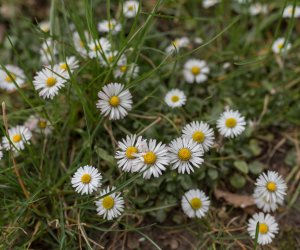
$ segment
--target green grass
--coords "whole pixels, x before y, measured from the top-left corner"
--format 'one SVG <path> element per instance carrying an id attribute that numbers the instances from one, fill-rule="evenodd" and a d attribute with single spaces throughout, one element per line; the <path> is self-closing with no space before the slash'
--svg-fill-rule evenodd
<path id="1" fill-rule="evenodd" d="M 263 169 L 273 169 L 283 174 L 288 182 L 289 189 L 286 203 L 275 215 L 280 225 L 280 233 L 272 245 L 284 249 L 296 249 L 299 239 L 297 226 L 291 228 L 299 219 L 299 143 L 300 107 L 299 66 L 299 19 L 280 19 L 286 1 L 269 1 L 270 14 L 251 17 L 240 4 L 224 2 L 205 11 L 197 1 L 143 1 L 140 14 L 133 20 L 126 20 L 121 13 L 122 1 L 82 1 L 52 0 L 50 6 L 49 16 L 51 24 L 50 33 L 44 33 L 37 28 L 35 19 L 25 11 L 20 15 L 0 18 L 0 23 L 7 21 L 9 25 L 5 39 L 1 44 L 1 65 L 11 64 L 20 65 L 27 77 L 27 87 L 18 89 L 15 93 L 1 93 L 0 101 L 5 103 L 6 116 L 1 117 L 1 134 L 6 135 L 5 118 L 9 127 L 24 123 L 29 116 L 36 113 L 50 120 L 55 129 L 50 137 L 39 136 L 17 156 L 6 152 L 0 163 L 0 205 L 1 249 L 109 249 L 122 249 L 129 237 L 145 238 L 139 248 L 165 249 L 161 235 L 171 235 L 180 242 L 189 242 L 197 249 L 257 249 L 255 244 L 246 233 L 246 221 L 252 209 L 238 209 L 215 198 L 213 192 L 216 187 L 234 193 L 252 195 L 254 180 Z M 204 120 L 213 126 L 226 105 L 240 111 L 250 121 L 254 122 L 243 135 L 235 139 L 219 141 L 219 146 L 207 153 L 203 166 L 191 175 L 180 175 L 168 169 L 159 179 L 143 180 L 140 174 L 126 174 L 118 169 L 114 156 L 116 147 L 115 140 L 121 140 L 126 134 L 135 133 L 167 143 L 180 135 L 183 126 L 193 120 Z M 96 60 L 82 58 L 76 51 L 72 42 L 72 31 L 68 25 L 72 22 L 82 38 L 84 30 L 88 30 L 93 38 L 98 38 L 97 22 L 110 17 L 119 19 L 124 27 L 120 34 L 108 36 L 119 56 L 125 53 L 129 62 L 136 62 L 140 68 L 139 77 L 127 83 L 133 96 L 133 111 L 123 120 L 112 122 L 102 116 L 96 107 L 97 93 L 106 84 L 114 81 L 112 68 L 102 68 Z M 41 68 L 38 52 L 43 39 L 51 36 L 59 45 L 59 60 L 74 54 L 80 61 L 80 68 L 74 72 L 67 86 L 51 101 L 45 101 L 39 97 L 32 84 L 33 77 Z M 75 192 L 70 183 L 71 177 L 78 167 L 86 164 L 96 165 L 103 175 L 103 186 L 112 185 L 122 192 L 126 202 L 126 212 L 115 222 L 107 222 L 97 215 L 94 204 L 95 196 L 81 196 Z M 212 205 L 207 216 L 200 220 L 188 220 L 181 210 L 180 201 L 184 192 L 192 188 L 201 188 L 211 197 Z M 207 61 L 211 70 L 209 81 L 199 85 L 185 83 L 180 70 L 188 58 L 199 58 Z M 203 37 L 203 45 L 195 45 L 172 56 L 165 54 L 164 50 L 172 39 L 184 35 L 190 38 Z M 189 99 L 183 108 L 172 110 L 165 105 L 163 99 L 166 92 L 175 87 L 183 89 Z M 279 37 L 284 37 L 292 43 L 292 50 L 282 57 L 276 57 L 270 49 L 273 41 Z M 241 163 L 246 165 L 247 173 L 241 171 L 235 166 Z M 17 168 L 26 191 L 22 190 L 16 173 Z M 230 70 L 224 70 L 222 66 L 226 61 L 231 63 Z M 14 1 L 12 6 L 18 8 L 20 1 Z"/>

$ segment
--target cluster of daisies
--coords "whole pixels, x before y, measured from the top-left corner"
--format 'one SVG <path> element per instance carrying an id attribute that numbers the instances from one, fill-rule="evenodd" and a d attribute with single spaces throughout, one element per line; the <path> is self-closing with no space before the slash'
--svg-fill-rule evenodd
<path id="1" fill-rule="evenodd" d="M 141 136 L 133 135 L 128 135 L 118 142 L 118 148 L 115 154 L 118 166 L 122 171 L 130 173 L 139 173 L 144 179 L 157 178 L 163 174 L 169 167 L 181 174 L 191 174 L 204 163 L 204 155 L 214 146 L 215 140 L 214 131 L 207 122 L 199 121 L 192 121 L 183 128 L 181 137 L 173 139 L 168 145 L 153 139 L 145 139 Z M 82 58 L 96 60 L 102 67 L 111 68 L 115 79 L 119 79 L 125 82 L 129 82 L 139 74 L 139 68 L 137 64 L 128 62 L 126 55 L 115 50 L 111 40 L 104 34 L 117 35 L 122 29 L 122 24 L 114 19 L 100 21 L 97 26 L 101 38 L 95 40 L 86 30 L 79 34 L 74 28 L 73 41 L 74 48 Z M 35 89 L 43 99 L 52 99 L 68 84 L 73 74 L 79 67 L 79 62 L 75 56 L 66 57 L 64 61 L 58 60 L 58 43 L 51 39 L 46 39 L 42 44 L 40 50 L 40 57 L 43 67 L 40 71 L 36 72 L 33 82 Z M 83 196 L 98 192 L 95 203 L 97 213 L 105 219 L 110 220 L 121 216 L 125 208 L 125 200 L 115 186 L 102 188 L 102 175 L 95 166 L 86 165 L 78 168 L 71 180 L 72 187 Z M 104 116 L 111 120 L 119 120 L 125 118 L 132 109 L 133 101 L 132 95 L 123 83 L 113 82 L 105 85 L 99 92 L 96 106 Z M 53 127 L 50 121 L 38 115 L 33 115 L 23 125 L 19 125 L 8 130 L 7 135 L 3 137 L 0 147 L 0 159 L 3 155 L 2 150 L 17 152 L 24 149 L 36 133 L 41 133 L 46 136 L 52 133 Z M 281 176 L 275 172 L 270 171 L 264 173 L 257 179 L 254 197 L 257 206 L 265 212 L 273 212 L 283 203 L 287 187 Z M 255 239 L 255 234 L 258 227 L 258 244 L 267 244 L 271 242 L 278 230 L 278 225 L 272 215 L 261 212 L 253 215 L 248 224 L 248 230 L 251 237 Z M 210 199 L 202 190 L 192 189 L 183 194 L 181 201 L 181 205 L 184 212 L 189 218 L 203 218 L 209 209 Z M 239 136 L 245 129 L 246 124 L 245 119 L 238 111 L 228 109 L 221 114 L 216 126 L 221 136 L 231 138 Z M 202 83 L 208 80 L 210 69 L 206 61 L 194 58 L 186 61 L 183 66 L 182 75 L 188 84 Z M 26 85 L 26 76 L 22 69 L 13 65 L 7 65 L 0 68 L 0 88 L 10 92 Z M 192 42 L 189 38 L 184 36 L 173 40 L 164 50 L 168 56 L 182 49 L 191 47 L 193 43 L 199 45 L 204 41 L 200 38 L 195 38 Z M 167 105 L 172 108 L 182 107 L 187 101 L 187 97 L 181 89 L 172 89 L 166 93 L 164 100 Z M 140 6 L 138 1 L 125 1 L 122 8 L 124 17 L 133 18 L 139 13 Z M 283 38 L 279 38 L 272 44 L 272 49 L 275 54 L 285 53 L 291 48 L 291 44 Z M 251 3 L 249 9 L 251 15 L 265 14 L 269 11 L 267 4 Z M 283 14 L 284 18 L 300 17 L 300 7 L 290 5 L 285 8 Z M 220 2 L 219 0 L 204 0 L 202 3 L 204 8 L 209 8 Z M 44 22 L 39 24 L 41 30 L 46 33 L 50 30 L 49 22 Z M 246 0 L 239 0 L 240 3 L 251 2 Z"/>
<path id="2" fill-rule="evenodd" d="M 256 205 L 265 212 L 274 212 L 278 207 L 278 206 L 283 204 L 286 193 L 287 187 L 286 183 L 278 173 L 273 171 L 269 171 L 260 175 L 256 181 L 255 185 L 254 194 L 253 194 Z M 256 232 L 258 229 L 258 235 L 257 242 L 262 245 L 271 243 L 276 234 L 279 230 L 278 225 L 275 219 L 272 215 L 260 212 L 255 214 L 249 219 L 248 226 L 248 231 L 251 237 L 255 239 Z"/>
<path id="3" fill-rule="evenodd" d="M 45 137 L 52 133 L 53 127 L 49 121 L 41 116 L 37 114 L 29 117 L 27 121 L 22 125 L 18 125 L 9 129 L 8 130 L 6 135 L 2 137 L 2 142 L 0 145 L 0 159 L 2 159 L 3 155 L 2 149 L 14 152 L 16 155 L 20 151 L 24 150 L 27 144 L 30 144 L 31 139 L 35 135 L 42 135 Z"/>
<path id="4" fill-rule="evenodd" d="M 214 130 L 205 122 L 194 121 L 185 126 L 182 131 L 182 136 L 173 140 L 167 145 L 152 139 L 148 140 L 136 135 L 128 135 L 118 142 L 118 149 L 115 155 L 118 167 L 124 172 L 139 173 L 146 179 L 157 178 L 170 166 L 172 170 L 176 170 L 180 174 L 190 174 L 194 172 L 196 168 L 200 168 L 204 161 L 203 157 L 205 152 L 214 146 Z M 122 84 L 114 83 L 104 86 L 103 91 L 99 92 L 100 101 L 96 105 L 103 109 L 104 115 L 117 118 L 126 115 L 126 107 L 132 103 L 127 97 L 131 96 L 128 90 L 123 90 Z M 115 188 L 108 188 L 100 191 L 100 198 L 97 198 L 96 204 L 99 215 L 103 215 L 104 219 L 112 219 L 119 216 L 124 209 L 124 201 L 119 192 L 114 192 Z M 91 194 L 101 186 L 101 175 L 95 167 L 91 166 L 85 166 L 79 168 L 75 173 L 71 181 L 72 185 L 79 194 Z M 195 217 L 200 218 L 204 216 L 209 209 L 210 201 L 203 191 L 196 189 L 192 189 L 185 193 L 182 198 L 182 208 L 186 215 L 191 218 Z M 244 117 L 237 111 L 227 110 L 222 114 L 217 123 L 220 133 L 225 137 L 236 137 L 244 131 L 246 123 Z"/>

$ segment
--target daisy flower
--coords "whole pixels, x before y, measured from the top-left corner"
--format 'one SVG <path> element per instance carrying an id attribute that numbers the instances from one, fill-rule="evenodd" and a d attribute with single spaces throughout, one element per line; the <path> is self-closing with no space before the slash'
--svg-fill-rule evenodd
<path id="1" fill-rule="evenodd" d="M 295 19 L 296 18 L 299 18 L 300 16 L 300 6 L 296 6 L 294 7 L 293 5 L 289 5 L 287 6 L 286 6 L 283 12 L 283 17 L 286 18 L 292 18 L 294 14 Z"/>
<path id="2" fill-rule="evenodd" d="M 8 130 L 8 137 L 4 136 L 2 139 L 2 144 L 5 150 L 11 150 L 15 151 L 24 150 L 25 146 L 25 144 L 30 144 L 29 140 L 31 139 L 32 135 L 32 134 L 29 129 L 24 126 L 17 126 Z M 8 138 L 9 136 L 9 140 Z"/>
<path id="3" fill-rule="evenodd" d="M 40 50 L 41 62 L 44 64 L 51 64 L 51 62 L 55 59 L 55 55 L 57 55 L 58 51 L 56 47 L 56 43 L 57 42 L 53 41 L 50 37 L 43 42 Z"/>
<path id="4" fill-rule="evenodd" d="M 194 43 L 200 45 L 203 43 L 203 39 L 201 37 L 197 37 L 195 38 L 194 39 Z"/>
<path id="5" fill-rule="evenodd" d="M 255 239 L 256 230 L 257 224 L 258 222 L 258 238 L 257 240 L 258 244 L 263 245 L 271 243 L 273 239 L 278 232 L 278 225 L 274 218 L 274 217 L 269 214 L 265 214 L 261 212 L 255 214 L 249 219 L 248 224 L 248 229 L 247 227 L 248 232 L 252 239 Z"/>
<path id="6" fill-rule="evenodd" d="M 98 94 L 99 99 L 97 103 L 96 104 L 97 108 L 99 108 L 104 116 L 109 116 L 110 121 L 111 120 L 116 120 L 123 119 L 128 113 L 132 108 L 132 96 L 128 89 L 124 89 L 124 85 L 123 85 L 119 83 L 111 83 L 109 84 L 104 86 L 102 90 Z"/>
<path id="7" fill-rule="evenodd" d="M 111 45 L 108 39 L 104 38 L 101 38 L 95 41 L 91 41 L 88 45 L 90 51 L 89 52 L 89 57 L 92 58 L 102 58 L 102 55 L 107 52 L 110 51 L 111 47 Z"/>
<path id="8" fill-rule="evenodd" d="M 2 147 L 0 144 L 0 161 L 3 157 L 3 154 Z"/>
<path id="9" fill-rule="evenodd" d="M 207 151 L 213 146 L 214 142 L 214 134 L 213 129 L 210 128 L 208 124 L 201 121 L 200 122 L 196 121 L 193 121 L 184 127 L 182 132 L 184 137 L 190 140 L 192 139 L 192 140 L 201 145 L 204 151 Z"/>
<path id="10" fill-rule="evenodd" d="M 111 220 L 118 217 L 123 213 L 124 209 L 124 200 L 120 192 L 112 192 L 117 188 L 113 187 L 109 188 L 109 186 L 105 191 L 105 189 L 100 192 L 100 195 L 102 198 L 96 201 L 95 202 L 95 203 L 97 207 L 97 214 L 101 216 L 103 216 L 104 219 Z"/>
<path id="11" fill-rule="evenodd" d="M 257 179 L 255 185 L 256 185 L 255 192 L 255 196 L 263 198 L 268 202 L 272 203 L 277 202 L 282 202 L 286 193 L 287 186 L 285 182 L 281 176 L 276 172 L 272 171 L 268 171 L 267 173 L 262 173 Z"/>
<path id="12" fill-rule="evenodd" d="M 185 96 L 184 92 L 178 89 L 171 89 L 166 95 L 164 99 L 167 105 L 172 108 L 180 107 L 184 105 L 185 105 L 186 100 L 186 96 Z"/>
<path id="13" fill-rule="evenodd" d="M 279 199 L 275 202 L 267 201 L 265 197 L 260 196 L 258 192 L 257 191 L 257 187 L 254 191 L 254 193 L 253 197 L 257 207 L 265 212 L 274 212 L 278 208 L 278 204 L 281 205 L 283 204 L 283 200 L 279 200 Z"/>
<path id="14" fill-rule="evenodd" d="M 85 43 L 89 44 L 91 40 L 91 38 L 88 32 L 86 31 L 84 31 L 83 33 L 84 35 L 84 39 L 86 40 L 82 40 L 78 32 L 74 32 L 73 35 L 73 43 L 76 50 L 81 56 L 86 57 L 88 55 L 88 51 L 87 51 Z"/>
<path id="15" fill-rule="evenodd" d="M 133 18 L 137 15 L 139 8 L 139 2 L 137 1 L 132 0 L 130 1 L 125 1 L 123 7 L 123 13 L 125 17 L 129 18 Z"/>
<path id="16" fill-rule="evenodd" d="M 120 23 L 119 23 L 114 19 L 110 19 L 112 20 L 105 20 L 98 23 L 98 28 L 99 32 L 106 33 L 112 32 L 111 33 L 111 34 L 115 34 L 119 33 L 122 27 Z"/>
<path id="17" fill-rule="evenodd" d="M 134 172 L 135 168 L 135 164 L 137 160 L 137 154 L 140 153 L 139 149 L 141 144 L 146 142 L 143 140 L 141 136 L 137 137 L 136 135 L 127 135 L 126 138 L 121 141 L 118 142 L 118 146 L 119 150 L 117 150 L 115 157 L 118 161 L 117 163 L 119 168 L 126 172 Z"/>
<path id="18" fill-rule="evenodd" d="M 8 91 L 13 91 L 17 89 L 18 88 L 14 85 L 16 84 L 18 87 L 22 87 L 25 83 L 25 76 L 23 70 L 16 66 L 10 65 L 6 65 L 6 66 L 2 68 L 0 65 L 0 88 L 1 88 Z"/>
<path id="19" fill-rule="evenodd" d="M 152 176 L 156 178 L 163 174 L 161 173 L 166 170 L 166 165 L 168 165 L 169 164 L 168 149 L 166 145 L 161 143 L 162 142 L 157 143 L 155 139 L 151 139 L 147 144 L 147 142 L 140 144 L 139 151 L 141 151 L 142 152 L 137 154 L 139 161 L 136 162 L 134 171 L 144 172 L 143 173 L 143 178 L 148 179 Z"/>
<path id="20" fill-rule="evenodd" d="M 120 78 L 125 77 L 125 80 L 128 81 L 131 79 L 135 79 L 138 75 L 139 71 L 139 66 L 134 63 L 128 64 L 127 61 L 126 57 L 121 57 L 120 60 L 118 60 L 116 68 L 114 71 L 114 77 L 116 78 Z"/>
<path id="21" fill-rule="evenodd" d="M 101 186 L 102 175 L 99 172 L 96 168 L 92 166 L 87 165 L 77 169 L 71 180 L 71 183 L 76 192 L 82 195 L 86 194 L 90 194 L 94 192 L 97 188 Z"/>
<path id="22" fill-rule="evenodd" d="M 107 67 L 107 66 L 111 67 L 112 66 L 116 63 L 117 55 L 118 55 L 118 51 L 110 51 L 106 52 L 99 57 L 100 61 L 100 62 L 102 65 Z M 126 61 L 126 59 L 125 55 L 121 55 L 121 57 L 117 60 L 120 61 Z"/>
<path id="23" fill-rule="evenodd" d="M 172 169 L 177 169 L 179 173 L 183 174 L 187 172 L 189 174 L 194 171 L 194 167 L 199 168 L 200 166 L 203 162 L 204 161 L 202 157 L 204 152 L 202 146 L 192 140 L 185 138 L 180 137 L 171 141 L 169 147 L 169 154 L 170 162 L 173 166 L 172 165 Z"/>
<path id="24" fill-rule="evenodd" d="M 206 9 L 211 7 L 219 3 L 221 1 L 219 0 L 203 0 L 202 4 L 203 8 L 205 8 Z"/>
<path id="25" fill-rule="evenodd" d="M 180 48 L 187 47 L 189 45 L 190 41 L 187 37 L 180 37 L 182 38 L 177 38 L 174 40 L 172 42 L 166 49 L 166 52 L 169 53 L 173 53 L 175 51 L 179 51 Z"/>
<path id="26" fill-rule="evenodd" d="M 245 129 L 246 124 L 245 119 L 238 111 L 229 110 L 225 110 L 227 111 L 223 112 L 217 122 L 217 127 L 219 131 L 219 133 L 225 137 L 233 138 L 241 134 Z"/>
<path id="27" fill-rule="evenodd" d="M 38 24 L 38 25 L 41 30 L 46 33 L 50 31 L 50 21 L 43 21 Z"/>
<path id="28" fill-rule="evenodd" d="M 204 217 L 207 212 L 208 212 L 210 204 L 210 200 L 209 199 L 205 194 L 204 192 L 198 189 L 192 189 L 187 192 L 182 196 L 181 205 L 184 212 L 189 218 L 200 218 Z"/>
<path id="29" fill-rule="evenodd" d="M 285 38 L 278 38 L 277 40 L 273 42 L 272 49 L 272 51 L 276 54 L 286 53 L 287 51 L 291 49 L 291 44 L 285 41 Z"/>
<path id="30" fill-rule="evenodd" d="M 37 72 L 33 82 L 34 86 L 37 91 L 39 91 L 39 96 L 40 96 L 45 99 L 49 99 L 47 98 L 53 99 L 53 97 L 57 95 L 59 90 L 65 86 L 66 80 L 69 76 L 68 77 L 68 72 L 65 71 L 60 68 L 59 65 L 55 65 L 52 69 L 45 67 L 41 71 Z"/>
<path id="31" fill-rule="evenodd" d="M 249 9 L 250 14 L 254 16 L 261 14 L 267 14 L 268 12 L 268 6 L 266 4 L 254 3 L 256 4 L 252 4 Z"/>
<path id="32" fill-rule="evenodd" d="M 79 67 L 79 63 L 75 56 L 70 56 L 72 57 L 67 57 L 65 61 L 66 62 L 61 62 L 59 63 L 59 67 L 63 72 L 67 72 L 67 74 L 69 70 L 71 73 Z"/>
<path id="33" fill-rule="evenodd" d="M 48 120 L 37 115 L 31 115 L 24 125 L 26 127 L 31 131 L 39 133 L 46 135 L 50 135 L 52 132 L 53 128 L 52 126 Z"/>
<path id="34" fill-rule="evenodd" d="M 185 79 L 187 83 L 192 83 L 196 82 L 197 83 L 201 83 L 206 81 L 208 77 L 207 75 L 209 72 L 209 68 L 206 63 L 205 61 L 194 59 L 190 59 L 185 63 L 183 73 Z"/>

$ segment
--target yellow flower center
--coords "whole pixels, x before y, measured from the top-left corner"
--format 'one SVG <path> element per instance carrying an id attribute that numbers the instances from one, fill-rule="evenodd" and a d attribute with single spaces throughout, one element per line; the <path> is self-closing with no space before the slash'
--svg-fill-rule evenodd
<path id="1" fill-rule="evenodd" d="M 178 40 L 174 40 L 172 43 L 172 44 L 174 47 L 178 47 L 179 43 L 179 41 Z"/>
<path id="2" fill-rule="evenodd" d="M 10 77 L 8 74 L 5 79 L 8 83 L 13 83 L 16 79 L 16 75 L 12 73 L 10 73 Z"/>
<path id="3" fill-rule="evenodd" d="M 114 200 L 111 196 L 107 196 L 103 198 L 102 203 L 103 207 L 108 210 L 112 208 L 113 208 L 114 204 Z"/>
<path id="4" fill-rule="evenodd" d="M 197 197 L 194 198 L 190 200 L 190 204 L 192 208 L 192 209 L 197 210 L 201 208 L 202 207 L 202 203 L 200 199 Z"/>
<path id="5" fill-rule="evenodd" d="M 89 184 L 91 180 L 91 175 L 89 174 L 83 174 L 81 178 L 81 182 L 85 184 Z"/>
<path id="6" fill-rule="evenodd" d="M 173 96 L 172 96 L 171 100 L 173 100 L 171 101 L 175 103 L 179 101 L 179 97 L 175 95 Z"/>
<path id="7" fill-rule="evenodd" d="M 82 48 L 84 48 L 84 43 L 81 39 L 79 42 L 79 46 Z"/>
<path id="8" fill-rule="evenodd" d="M 154 164 L 156 161 L 157 157 L 152 151 L 148 151 L 143 157 L 144 158 L 144 162 L 147 164 Z"/>
<path id="9" fill-rule="evenodd" d="M 128 6 L 128 10 L 131 11 L 135 10 L 134 9 L 134 7 L 135 6 L 132 5 Z"/>
<path id="10" fill-rule="evenodd" d="M 54 86 L 57 82 L 56 78 L 52 77 L 50 77 L 46 80 L 46 84 L 49 88 L 50 87 Z"/>
<path id="11" fill-rule="evenodd" d="M 187 161 L 191 158 L 191 151 L 187 148 L 181 148 L 178 152 L 178 156 L 180 160 Z"/>
<path id="12" fill-rule="evenodd" d="M 67 70 L 67 64 L 66 63 L 62 63 L 61 65 L 60 63 L 60 68 L 63 70 Z"/>
<path id="13" fill-rule="evenodd" d="M 268 231 L 268 226 L 264 223 L 259 223 L 259 233 L 262 234 L 266 234 Z"/>
<path id="14" fill-rule="evenodd" d="M 108 27 L 109 29 L 113 29 L 114 28 L 114 24 L 110 22 L 108 22 Z"/>
<path id="15" fill-rule="evenodd" d="M 120 103 L 120 98 L 117 96 L 112 96 L 109 101 L 110 105 L 114 107 L 118 106 Z"/>
<path id="16" fill-rule="evenodd" d="M 237 122 L 235 118 L 228 118 L 225 123 L 226 125 L 226 127 L 230 128 L 234 128 L 237 124 Z"/>
<path id="17" fill-rule="evenodd" d="M 38 122 L 38 126 L 42 129 L 45 129 L 47 125 L 47 121 L 43 120 L 41 120 Z"/>
<path id="18" fill-rule="evenodd" d="M 196 66 L 194 66 L 191 68 L 191 72 L 193 75 L 197 75 L 200 74 L 201 70 L 200 67 Z"/>
<path id="19" fill-rule="evenodd" d="M 134 159 L 135 157 L 136 156 L 132 155 L 138 152 L 138 149 L 135 147 L 133 146 L 131 146 L 127 148 L 126 151 L 126 157 L 129 159 Z"/>
<path id="20" fill-rule="evenodd" d="M 277 188 L 276 183 L 272 182 L 268 182 L 266 186 L 268 191 L 272 192 L 276 191 Z"/>
<path id="21" fill-rule="evenodd" d="M 12 139 L 13 142 L 16 143 L 20 142 L 22 138 L 20 134 L 17 134 L 13 136 Z"/>
<path id="22" fill-rule="evenodd" d="M 114 58 L 114 56 L 109 56 L 108 59 L 109 62 L 113 62 Z"/>
<path id="23" fill-rule="evenodd" d="M 120 67 L 120 71 L 124 73 L 125 71 L 126 73 L 127 68 L 127 67 L 128 66 L 124 65 Z"/>
<path id="24" fill-rule="evenodd" d="M 281 43 L 279 44 L 278 45 L 278 49 L 280 50 L 285 46 L 283 45 L 285 44 Z"/>
<path id="25" fill-rule="evenodd" d="M 192 138 L 193 140 L 199 143 L 202 143 L 205 139 L 205 135 L 204 133 L 200 131 L 197 131 L 193 133 Z"/>

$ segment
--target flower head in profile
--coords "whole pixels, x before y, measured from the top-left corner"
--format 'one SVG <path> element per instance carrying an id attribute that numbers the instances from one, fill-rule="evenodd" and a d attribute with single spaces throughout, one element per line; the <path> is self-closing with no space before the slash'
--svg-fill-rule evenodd
<path id="1" fill-rule="evenodd" d="M 250 6 L 249 11 L 251 15 L 255 16 L 261 14 L 267 14 L 268 12 L 268 5 L 259 3 L 255 3 L 251 5 Z"/>
<path id="2" fill-rule="evenodd" d="M 49 121 L 46 119 L 38 115 L 31 115 L 27 121 L 25 122 L 24 126 L 28 128 L 30 131 L 46 135 L 46 136 L 51 134 L 53 129 L 53 128 Z"/>
<path id="3" fill-rule="evenodd" d="M 182 196 L 181 205 L 184 212 L 189 218 L 200 218 L 204 217 L 207 212 L 208 212 L 210 204 L 210 200 L 209 199 L 205 194 L 204 192 L 198 189 L 192 189 L 187 192 Z"/>
<path id="4" fill-rule="evenodd" d="M 220 0 L 203 0 L 202 4 L 203 8 L 207 9 L 208 8 L 212 7 L 220 2 Z"/>
<path id="5" fill-rule="evenodd" d="M 125 89 L 124 85 L 123 85 L 119 83 L 111 83 L 109 84 L 104 86 L 103 88 L 98 94 L 99 99 L 96 105 L 101 111 L 101 112 L 104 116 L 108 116 L 110 120 L 116 120 L 123 119 L 128 113 L 132 108 L 132 96 L 129 90 Z"/>
<path id="6" fill-rule="evenodd" d="M 133 18 L 137 15 L 139 8 L 139 2 L 134 0 L 128 0 L 130 1 L 125 1 L 123 5 L 123 13 L 125 17 L 129 18 Z"/>
<path id="7" fill-rule="evenodd" d="M 74 47 L 79 54 L 84 57 L 88 56 L 88 52 L 87 47 L 88 47 L 90 42 L 91 42 L 91 37 L 87 31 L 85 31 L 83 32 L 83 36 L 82 38 L 78 32 L 74 32 L 73 35 L 73 41 Z"/>
<path id="8" fill-rule="evenodd" d="M 97 58 L 101 59 L 102 58 L 104 54 L 109 52 L 111 48 L 111 44 L 108 39 L 104 38 L 100 38 L 100 39 L 93 41 L 92 41 L 88 44 L 89 50 L 89 57 L 92 58 Z"/>
<path id="9" fill-rule="evenodd" d="M 190 139 L 180 137 L 171 141 L 169 145 L 169 152 L 170 164 L 172 165 L 172 169 L 176 169 L 179 173 L 183 174 L 187 173 L 188 174 L 194 172 L 194 168 L 199 168 L 200 166 L 204 161 L 202 157 L 204 153 L 201 145 L 197 143 Z"/>
<path id="10" fill-rule="evenodd" d="M 44 21 L 43 21 L 38 24 L 39 28 L 44 32 L 46 33 L 50 31 L 50 21 L 48 20 Z"/>
<path id="11" fill-rule="evenodd" d="M 54 61 L 55 57 L 57 54 L 58 53 L 57 46 L 56 42 L 50 38 L 47 38 L 42 44 L 40 50 L 41 62 L 45 65 L 51 64 Z"/>
<path id="12" fill-rule="evenodd" d="M 124 205 L 125 203 L 123 197 L 122 197 L 120 192 L 115 192 L 113 191 L 117 188 L 113 187 L 109 188 L 109 186 L 105 191 L 105 189 L 100 192 L 100 196 L 101 198 L 95 201 L 95 204 L 97 208 L 97 214 L 101 216 L 103 216 L 104 219 L 111 220 L 118 217 L 123 213 L 124 209 Z"/>
<path id="13" fill-rule="evenodd" d="M 5 67 L 1 67 L 0 65 L 0 88 L 9 91 L 13 91 L 17 89 L 16 84 L 18 87 L 22 87 L 25 83 L 25 75 L 22 69 L 16 66 L 12 65 L 6 65 Z"/>
<path id="14" fill-rule="evenodd" d="M 178 89 L 173 89 L 168 92 L 167 93 L 164 99 L 166 104 L 170 107 L 173 108 L 181 107 L 181 106 L 185 105 L 186 101 L 186 97 L 183 91 L 182 91 Z"/>
<path id="15" fill-rule="evenodd" d="M 109 19 L 111 20 L 104 20 L 98 23 L 98 31 L 102 33 L 108 33 L 115 34 L 119 33 L 122 27 L 121 24 L 114 19 Z"/>
<path id="16" fill-rule="evenodd" d="M 171 44 L 166 48 L 166 52 L 168 53 L 172 53 L 176 51 L 179 51 L 180 48 L 183 48 L 188 46 L 190 42 L 190 40 L 186 37 L 180 37 L 182 38 L 177 38 L 171 42 Z"/>
<path id="17" fill-rule="evenodd" d="M 64 87 L 66 82 L 69 77 L 68 72 L 64 71 L 66 70 L 61 69 L 59 65 L 55 65 L 53 68 L 48 67 L 44 67 L 41 71 L 37 72 L 33 82 L 34 86 L 37 91 L 39 91 L 39 96 L 40 96 L 44 99 L 53 99 L 58 93 L 60 89 Z"/>
<path id="18" fill-rule="evenodd" d="M 96 168 L 92 166 L 87 165 L 77 169 L 71 180 L 71 183 L 73 187 L 78 193 L 83 195 L 86 194 L 90 194 L 94 192 L 97 188 L 101 186 L 101 184 L 102 176 Z"/>
<path id="19" fill-rule="evenodd" d="M 296 6 L 294 7 L 293 5 L 290 5 L 286 6 L 283 12 L 283 17 L 286 18 L 292 18 L 294 15 L 294 18 L 299 18 L 300 16 L 300 6 Z"/>
<path id="20" fill-rule="evenodd" d="M 160 176 L 166 169 L 166 167 L 169 163 L 168 149 L 166 145 L 161 142 L 157 142 L 155 139 L 151 139 L 147 142 L 140 144 L 139 149 L 138 149 L 140 153 L 137 154 L 139 160 L 135 163 L 135 171 L 138 171 L 143 173 L 143 178 L 148 179 L 150 179 L 152 176 L 156 178 Z"/>
<path id="21" fill-rule="evenodd" d="M 60 69 L 64 72 L 70 73 L 68 72 L 70 71 L 71 73 L 79 67 L 79 63 L 75 56 L 70 56 L 72 57 L 67 57 L 65 61 L 59 63 L 58 65 Z"/>
<path id="22" fill-rule="evenodd" d="M 279 38 L 275 41 L 274 42 L 272 46 L 272 51 L 276 54 L 280 54 L 285 53 L 291 49 L 291 44 L 287 42 L 286 42 L 285 38 Z"/>
<path id="23" fill-rule="evenodd" d="M 274 217 L 269 214 L 265 214 L 261 212 L 255 214 L 249 219 L 248 224 L 248 229 L 247 227 L 248 232 L 252 239 L 255 239 L 257 224 L 258 226 L 258 236 L 257 240 L 258 244 L 263 245 L 265 245 L 271 243 L 273 239 L 278 232 L 278 225 Z"/>
<path id="24" fill-rule="evenodd" d="M 24 150 L 26 144 L 30 144 L 30 140 L 32 136 L 32 134 L 29 129 L 24 126 L 17 126 L 8 130 L 8 135 L 3 137 L 2 140 L 2 144 L 5 150 L 10 150 L 17 151 Z"/>
<path id="25" fill-rule="evenodd" d="M 114 77 L 117 78 L 124 78 L 127 82 L 131 80 L 131 79 L 135 79 L 138 75 L 139 71 L 139 67 L 137 64 L 133 63 L 128 63 L 126 57 L 122 55 L 120 59 L 118 60 L 117 65 L 114 71 Z"/>
<path id="26" fill-rule="evenodd" d="M 184 137 L 190 140 L 192 140 L 201 145 L 204 151 L 208 151 L 213 145 L 214 143 L 214 139 L 215 139 L 213 130 L 208 124 L 201 121 L 200 122 L 196 121 L 193 121 L 184 127 L 182 132 Z"/>
<path id="27" fill-rule="evenodd" d="M 241 134 L 245 129 L 246 124 L 245 119 L 238 111 L 229 110 L 225 110 L 227 111 L 223 112 L 217 122 L 217 127 L 219 131 L 219 133 L 225 137 L 233 138 Z"/>
<path id="28" fill-rule="evenodd" d="M 287 186 L 284 180 L 283 179 L 277 172 L 273 171 L 269 171 L 266 173 L 262 173 L 257 179 L 255 184 L 256 186 L 254 193 L 254 196 L 257 197 L 262 198 L 267 202 L 273 203 L 277 203 L 281 204 L 283 201 L 286 194 Z"/>
<path id="29" fill-rule="evenodd" d="M 189 59 L 184 65 L 183 74 L 186 82 L 189 83 L 195 83 L 193 82 L 200 83 L 204 82 L 208 79 L 209 67 L 208 67 L 206 62 L 202 60 L 193 59 Z"/>
<path id="30" fill-rule="evenodd" d="M 140 148 L 143 146 L 140 144 L 146 143 L 146 139 L 145 141 L 141 136 L 131 135 L 127 135 L 126 138 L 121 141 L 118 142 L 118 149 L 116 153 L 115 157 L 118 161 L 117 163 L 119 168 L 126 172 L 133 172 L 137 171 L 137 170 L 135 165 L 138 159 L 137 156 L 140 152 Z"/>

